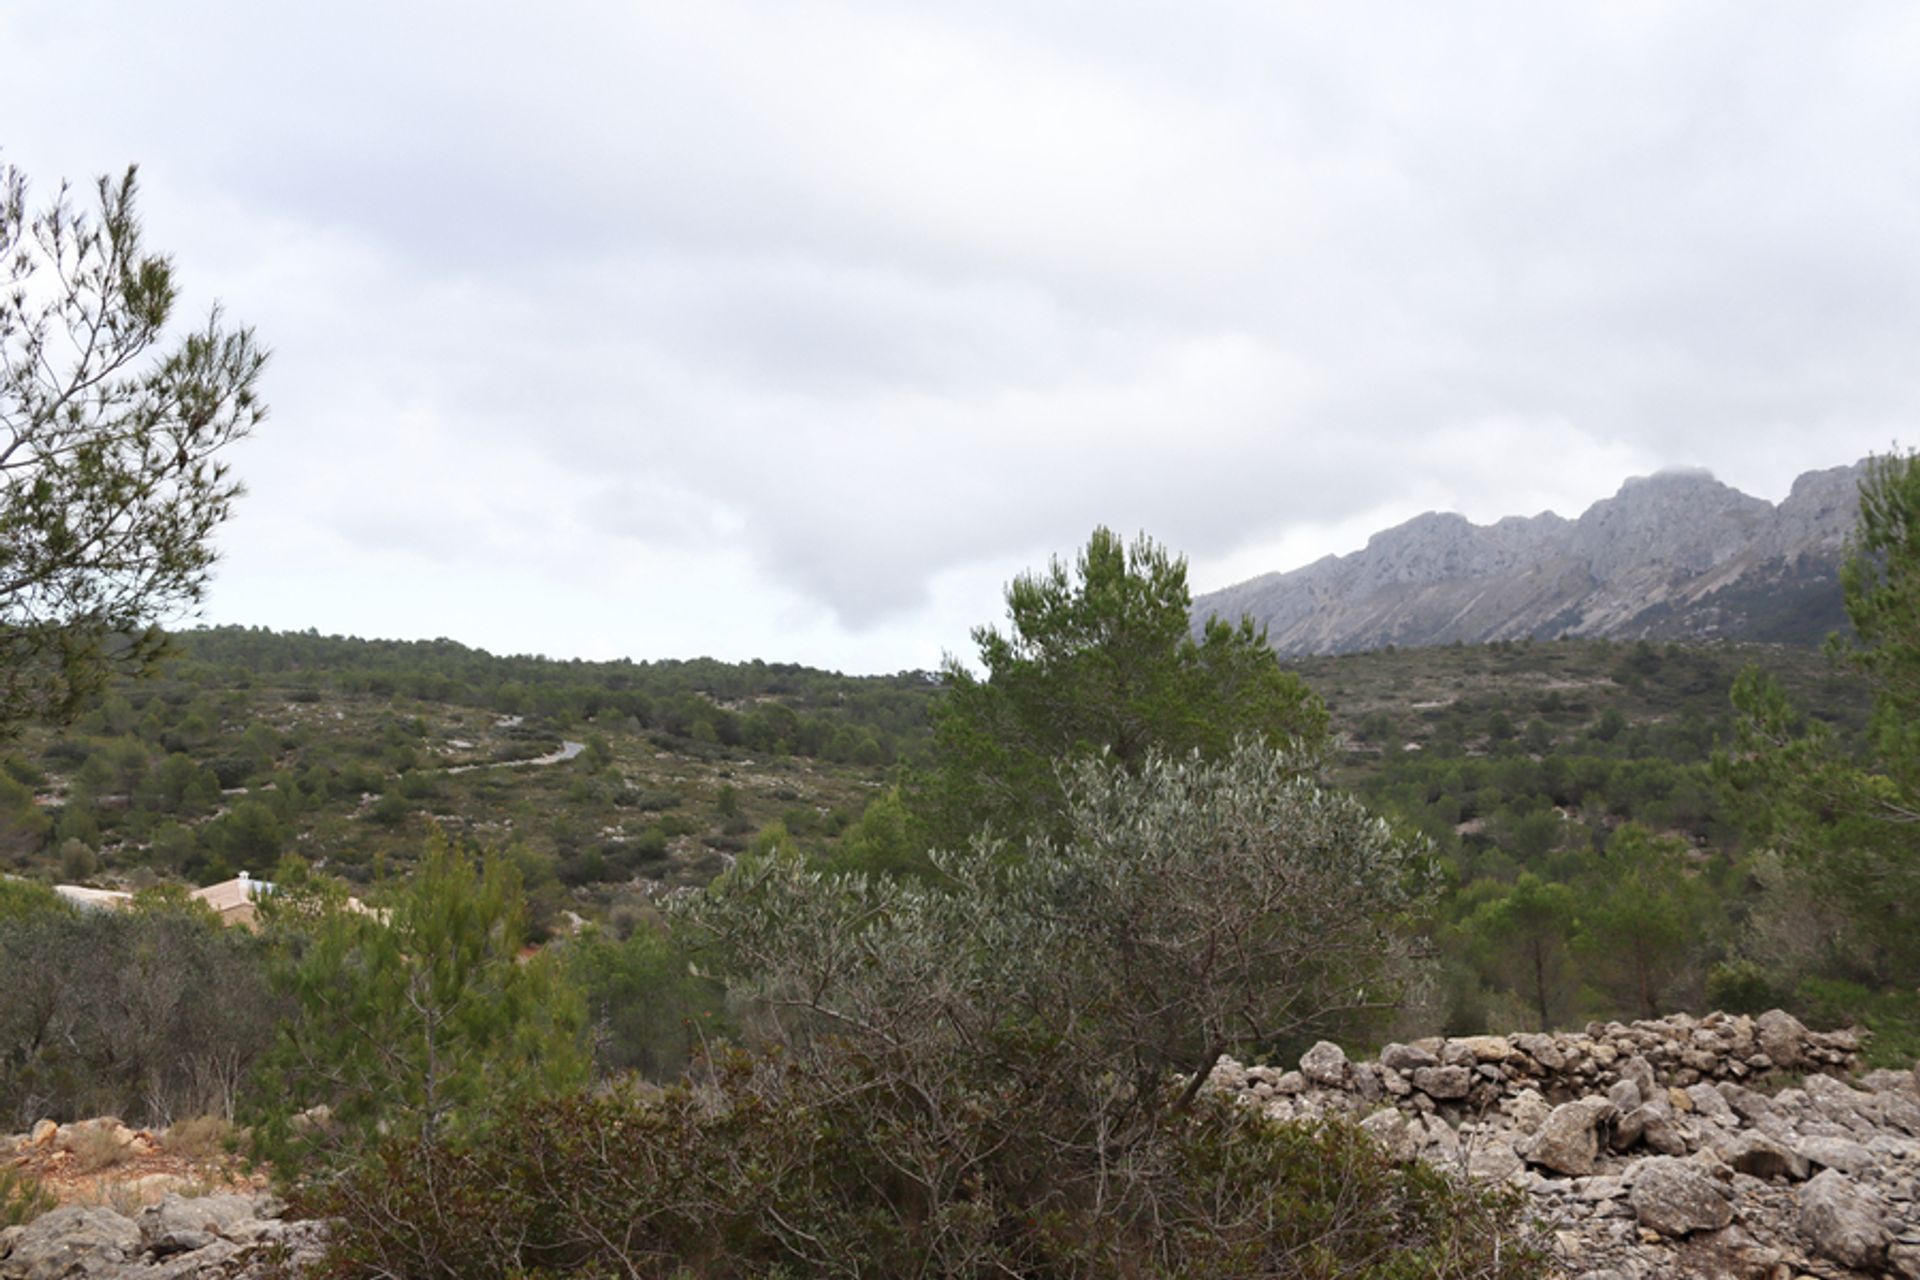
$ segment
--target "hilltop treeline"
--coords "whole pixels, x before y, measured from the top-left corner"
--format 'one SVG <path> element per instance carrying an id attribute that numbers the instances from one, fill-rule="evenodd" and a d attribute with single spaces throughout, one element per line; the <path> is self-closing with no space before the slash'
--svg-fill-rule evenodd
<path id="1" fill-rule="evenodd" d="M 925 732 L 926 708 L 939 687 L 931 672 L 909 671 L 890 676 L 849 676 L 790 663 L 724 662 L 713 659 L 590 662 L 530 656 L 498 656 L 448 640 L 414 641 L 370 640 L 256 628 L 227 627 L 188 631 L 175 638 L 187 660 L 213 682 L 273 681 L 296 697 L 328 691 L 476 707 L 511 716 L 536 717 L 556 728 L 570 728 L 612 717 L 677 740 L 867 764 L 893 761 Z"/>

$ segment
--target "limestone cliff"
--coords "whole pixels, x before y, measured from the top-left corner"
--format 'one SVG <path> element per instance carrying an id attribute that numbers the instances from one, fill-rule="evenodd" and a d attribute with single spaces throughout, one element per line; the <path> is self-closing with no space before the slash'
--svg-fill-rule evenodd
<path id="1" fill-rule="evenodd" d="M 1724 485 L 1703 470 L 1671 471 L 1634 479 L 1572 521 L 1551 513 L 1476 526 L 1458 514 L 1428 513 L 1372 537 L 1365 549 L 1288 572 L 1265 575 L 1195 600 L 1195 617 L 1253 615 L 1283 655 L 1570 635 L 1629 639 L 1812 642 L 1843 625 L 1837 569 L 1857 512 L 1857 488 L 1865 464 L 1803 474 L 1778 506 Z"/>

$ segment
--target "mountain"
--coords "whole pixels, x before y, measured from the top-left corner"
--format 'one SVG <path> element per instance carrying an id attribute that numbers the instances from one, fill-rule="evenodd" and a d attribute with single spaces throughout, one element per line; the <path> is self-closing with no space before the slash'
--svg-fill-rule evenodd
<path id="1" fill-rule="evenodd" d="M 1703 469 L 1671 470 L 1631 480 L 1572 521 L 1550 512 L 1477 526 L 1459 514 L 1430 512 L 1373 536 L 1361 552 L 1328 557 L 1292 572 L 1267 574 L 1196 599 L 1195 617 L 1253 615 L 1283 656 L 1534 637 L 1589 636 L 1623 639 L 1815 642 L 1845 624 L 1837 570 L 1857 515 L 1862 463 L 1803 474 L 1778 506 L 1725 485 Z"/>

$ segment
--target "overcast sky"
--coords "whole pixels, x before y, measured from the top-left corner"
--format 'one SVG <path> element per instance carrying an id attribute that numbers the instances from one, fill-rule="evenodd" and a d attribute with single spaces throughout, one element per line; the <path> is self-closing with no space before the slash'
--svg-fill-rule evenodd
<path id="1" fill-rule="evenodd" d="M 174 253 L 193 315 L 217 299 L 272 346 L 268 422 L 230 457 L 251 490 L 226 530 L 207 620 L 373 636 L 450 637 L 496 650 L 587 657 L 765 657 L 867 672 L 932 666 L 1000 613 L 1005 580 L 1081 544 L 1095 523 L 1151 534 L 1189 557 L 1199 590 L 1361 546 L 1369 533 L 1428 509 L 1572 516 L 1632 475 L 1689 464 L 1776 501 L 1797 474 L 1920 438 L 1920 5 L 1822 4 L 1083 2 L 328 3 L 8 0 L 0 6 L 0 153 L 40 188 L 140 163 L 149 241 Z"/>

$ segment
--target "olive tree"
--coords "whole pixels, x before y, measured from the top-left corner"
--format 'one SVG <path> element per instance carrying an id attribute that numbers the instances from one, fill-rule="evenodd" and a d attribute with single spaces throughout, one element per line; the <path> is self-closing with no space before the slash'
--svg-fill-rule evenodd
<path id="1" fill-rule="evenodd" d="M 153 623 L 201 599 L 214 553 L 210 538 L 240 492 L 219 452 L 251 430 L 265 412 L 255 390 L 266 356 L 250 328 L 229 328 L 216 305 L 202 325 L 176 337 L 170 330 L 178 292 L 171 260 L 143 245 L 135 170 L 97 183 L 97 208 L 76 208 L 65 185 L 43 207 L 31 208 L 24 174 L 0 166 L 0 731 L 26 717 L 63 715 L 116 670 L 142 670 L 164 647 Z"/>
<path id="2" fill-rule="evenodd" d="M 1219 1057 L 1233 1049 L 1274 1045 L 1339 1012 L 1392 1004 L 1413 944 L 1409 921 L 1429 886 L 1424 856 L 1350 798 L 1314 781 L 1310 758 L 1245 740 L 1218 760 L 1149 752 L 1134 772 L 1095 758 L 1063 767 L 1067 836 L 1033 841 L 1017 860 L 978 847 L 964 856 L 932 855 L 941 875 L 928 880 L 824 874 L 792 856 L 745 862 L 705 893 L 680 898 L 675 910 L 709 942 L 705 964 L 754 1001 L 762 1027 L 797 1060 L 830 1073 L 851 1054 L 870 1073 L 872 1096 L 896 1099 L 917 1142 L 889 1156 L 931 1203 L 956 1195 L 1012 1142 L 1045 1135 L 1032 1196 L 1124 1198 L 1132 1157 L 1193 1104 Z M 980 1108 L 1018 1111 L 1019 1123 L 979 1124 Z"/>

